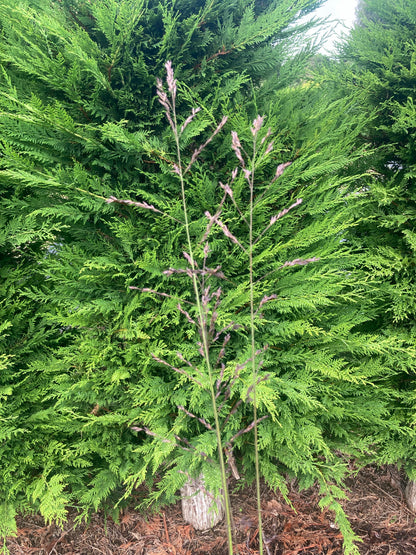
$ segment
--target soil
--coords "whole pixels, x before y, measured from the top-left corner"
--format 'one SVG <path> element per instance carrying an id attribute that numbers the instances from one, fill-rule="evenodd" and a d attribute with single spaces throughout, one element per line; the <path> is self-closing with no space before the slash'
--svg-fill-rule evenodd
<path id="1" fill-rule="evenodd" d="M 89 524 L 74 526 L 75 514 L 71 515 L 62 529 L 54 525 L 46 525 L 40 516 L 19 516 L 17 537 L 8 540 L 7 545 L 12 555 L 180 555 L 227 555 L 225 526 L 221 524 L 206 532 L 197 532 L 183 521 L 179 503 L 155 515 L 143 515 L 132 509 L 124 510 L 118 524 L 99 513 L 93 515 Z M 404 501 L 404 480 L 395 467 L 388 466 L 381 468 L 366 467 L 348 482 L 348 500 L 342 503 L 355 532 L 363 541 L 357 544 L 361 555 L 416 555 L 416 515 L 409 510 Z M 333 512 L 318 509 L 319 496 L 315 489 L 299 492 L 293 483 L 289 494 L 292 508 L 277 494 L 264 487 L 262 493 L 262 502 L 264 518 L 265 555 L 342 555 L 342 536 L 333 521 Z M 244 555 L 258 555 L 258 535 L 255 494 L 251 487 L 232 494 L 231 501 L 234 513 L 236 554 Z"/>

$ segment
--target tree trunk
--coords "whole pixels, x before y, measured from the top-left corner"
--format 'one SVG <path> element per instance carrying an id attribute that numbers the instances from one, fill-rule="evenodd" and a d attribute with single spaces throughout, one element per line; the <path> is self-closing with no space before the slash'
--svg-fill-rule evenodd
<path id="1" fill-rule="evenodd" d="M 189 479 L 181 490 L 182 513 L 184 520 L 198 530 L 206 530 L 214 526 L 223 519 L 224 515 L 223 499 L 220 495 L 216 498 L 205 489 L 203 476 L 202 474 L 196 479 Z"/>
<path id="2" fill-rule="evenodd" d="M 408 506 L 411 511 L 416 512 L 416 481 L 409 480 L 405 490 L 405 498 Z"/>

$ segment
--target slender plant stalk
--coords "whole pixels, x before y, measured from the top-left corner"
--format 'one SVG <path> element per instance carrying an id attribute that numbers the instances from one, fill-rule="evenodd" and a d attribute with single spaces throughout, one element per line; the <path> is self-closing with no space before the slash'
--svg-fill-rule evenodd
<path id="1" fill-rule="evenodd" d="M 258 441 L 257 408 L 257 398 L 256 394 L 257 376 L 257 369 L 255 357 L 255 329 L 254 322 L 255 318 L 254 303 L 254 288 L 253 265 L 253 250 L 254 246 L 253 233 L 254 186 L 255 161 L 256 153 L 256 133 L 253 142 L 253 153 L 251 169 L 251 174 L 249 179 L 250 193 L 250 202 L 249 209 L 250 213 L 249 220 L 249 269 L 250 291 L 250 314 L 251 336 L 251 351 L 252 367 L 253 389 L 253 405 L 254 427 L 255 466 L 256 492 L 258 518 L 259 542 L 259 554 L 263 555 L 263 536 L 262 525 L 261 504 L 260 481 Z"/>
<path id="2" fill-rule="evenodd" d="M 228 549 L 229 555 L 233 555 L 232 520 L 231 509 L 228 489 L 227 478 L 223 449 L 217 403 L 214 386 L 213 375 L 209 355 L 209 342 L 206 324 L 206 319 L 200 296 L 200 293 L 196 276 L 194 271 L 195 266 L 192 243 L 189 230 L 189 220 L 186 199 L 185 184 L 181 160 L 180 143 L 175 105 L 175 98 L 172 94 L 172 127 L 176 144 L 178 168 L 177 174 L 179 175 L 184 216 L 184 225 L 187 238 L 187 242 L 192 270 L 192 280 L 200 325 L 204 356 L 208 373 L 211 399 L 214 415 L 215 429 L 217 441 L 223 492 L 226 518 Z"/>

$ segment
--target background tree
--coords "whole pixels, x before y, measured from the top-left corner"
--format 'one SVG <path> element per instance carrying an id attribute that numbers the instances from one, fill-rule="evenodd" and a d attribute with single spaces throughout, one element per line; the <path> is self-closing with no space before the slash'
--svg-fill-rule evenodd
<path id="1" fill-rule="evenodd" d="M 415 187 L 415 142 L 416 120 L 413 104 L 416 92 L 416 83 L 414 74 L 416 7 L 410 0 L 397 3 L 391 1 L 365 0 L 360 3 L 358 22 L 341 51 L 335 85 L 341 93 L 356 96 L 356 112 L 364 114 L 368 121 L 359 141 L 360 145 L 369 145 L 374 151 L 366 170 L 370 177 L 363 182 L 366 200 L 358 214 L 364 218 L 364 223 L 358 226 L 355 238 L 356 244 L 365 246 L 363 265 L 371 275 L 380 281 L 381 287 L 377 289 L 377 310 L 371 328 L 384 334 L 405 338 L 409 345 L 415 344 L 415 237 L 416 206 Z M 415 369 L 414 358 L 410 358 L 392 377 L 399 403 L 393 409 L 399 418 L 413 425 L 415 420 Z M 404 441 L 400 453 L 409 474 L 414 476 L 414 449 L 411 442 Z M 397 456 L 387 449 L 383 456 L 389 461 Z"/>

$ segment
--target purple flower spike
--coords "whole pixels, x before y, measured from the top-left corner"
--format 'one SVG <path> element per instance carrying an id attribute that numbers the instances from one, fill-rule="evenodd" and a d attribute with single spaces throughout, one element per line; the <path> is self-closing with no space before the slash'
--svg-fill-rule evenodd
<path id="1" fill-rule="evenodd" d="M 239 246 L 242 250 L 246 251 L 246 250 L 243 246 L 238 240 L 230 231 L 226 225 L 220 220 L 219 220 L 217 215 L 211 216 L 211 214 L 207 211 L 206 210 L 205 214 L 207 218 L 211 221 L 215 222 L 222 230 L 225 236 L 231 239 L 231 241 Z"/>
<path id="2" fill-rule="evenodd" d="M 229 185 L 227 184 L 224 185 L 222 182 L 219 182 L 219 184 L 221 187 L 225 192 L 227 194 L 232 198 L 233 198 L 233 192 Z"/>
<path id="3" fill-rule="evenodd" d="M 253 122 L 253 126 L 251 129 L 251 131 L 253 135 L 253 137 L 256 137 L 263 123 L 264 119 L 265 118 L 258 115 L 256 119 Z"/>
<path id="4" fill-rule="evenodd" d="M 194 262 L 190 255 L 187 252 L 183 251 L 183 253 L 182 253 L 184 257 L 190 265 L 192 267 L 194 266 Z"/>
<path id="5" fill-rule="evenodd" d="M 169 91 L 173 97 L 171 98 L 175 98 L 176 94 L 177 86 L 176 88 L 177 83 L 175 79 L 174 78 L 174 74 L 171 61 L 167 61 L 165 65 L 165 66 L 167 73 L 167 82 Z"/>
<path id="6" fill-rule="evenodd" d="M 272 140 L 268 145 L 265 151 L 265 155 L 269 154 L 273 149 L 273 145 L 274 143 Z"/>
<path id="7" fill-rule="evenodd" d="M 248 180 L 250 179 L 251 175 L 251 171 L 245 168 L 243 170 L 245 178 Z"/>
<path id="8" fill-rule="evenodd" d="M 224 126 L 228 120 L 228 116 L 224 116 L 213 133 L 206 141 L 206 142 L 199 146 L 198 149 L 195 149 L 188 165 L 184 172 L 185 175 L 190 169 L 203 150 L 221 130 Z"/>
<path id="9" fill-rule="evenodd" d="M 275 175 L 273 179 L 272 178 L 272 183 L 281 176 L 286 168 L 292 164 L 292 162 L 288 162 L 280 164 L 278 167 L 277 167 Z"/>
<path id="10" fill-rule="evenodd" d="M 302 199 L 297 199 L 291 206 L 285 209 L 284 209 L 276 215 L 272 216 L 269 225 L 273 225 L 275 222 L 288 213 L 288 212 L 302 203 Z"/>
<path id="11" fill-rule="evenodd" d="M 181 125 L 180 133 L 184 133 L 183 132 L 189 123 L 193 120 L 195 116 L 201 109 L 202 108 L 198 107 L 196 108 L 192 108 L 192 112 L 190 116 L 186 119 L 182 126 Z"/>
<path id="12" fill-rule="evenodd" d="M 264 296 L 260 303 L 259 308 L 259 309 L 266 303 L 272 300 L 278 299 L 276 294 L 273 294 L 269 296 Z"/>
<path id="13" fill-rule="evenodd" d="M 205 244 L 203 254 L 204 252 L 204 259 L 206 259 L 207 258 L 209 253 L 211 252 L 210 249 L 209 244 L 207 241 Z"/>
<path id="14" fill-rule="evenodd" d="M 301 266 L 306 265 L 312 262 L 316 262 L 320 260 L 320 258 L 316 257 L 311 257 L 313 258 L 303 259 L 293 259 L 295 260 L 285 262 L 282 266 L 278 268 L 281 269 L 285 267 L 294 266 Z"/>
<path id="15" fill-rule="evenodd" d="M 133 201 L 129 199 L 119 199 L 114 196 L 110 196 L 110 197 L 106 199 L 106 203 L 110 204 L 111 203 L 116 203 L 120 204 L 136 206 L 145 209 L 150 210 L 157 213 L 163 214 L 164 213 L 157 209 L 152 205 L 150 205 L 146 202 L 145 201 L 141 202 Z"/>
<path id="16" fill-rule="evenodd" d="M 269 127 L 267 132 L 265 136 L 262 138 L 261 142 L 262 146 L 264 143 L 267 139 L 267 138 L 271 136 L 272 132 L 271 128 Z"/>
<path id="17" fill-rule="evenodd" d="M 241 146 L 241 144 L 239 140 L 237 132 L 233 131 L 231 131 L 232 139 L 232 148 L 241 164 L 242 167 L 245 167 L 245 163 L 240 150 Z"/>

